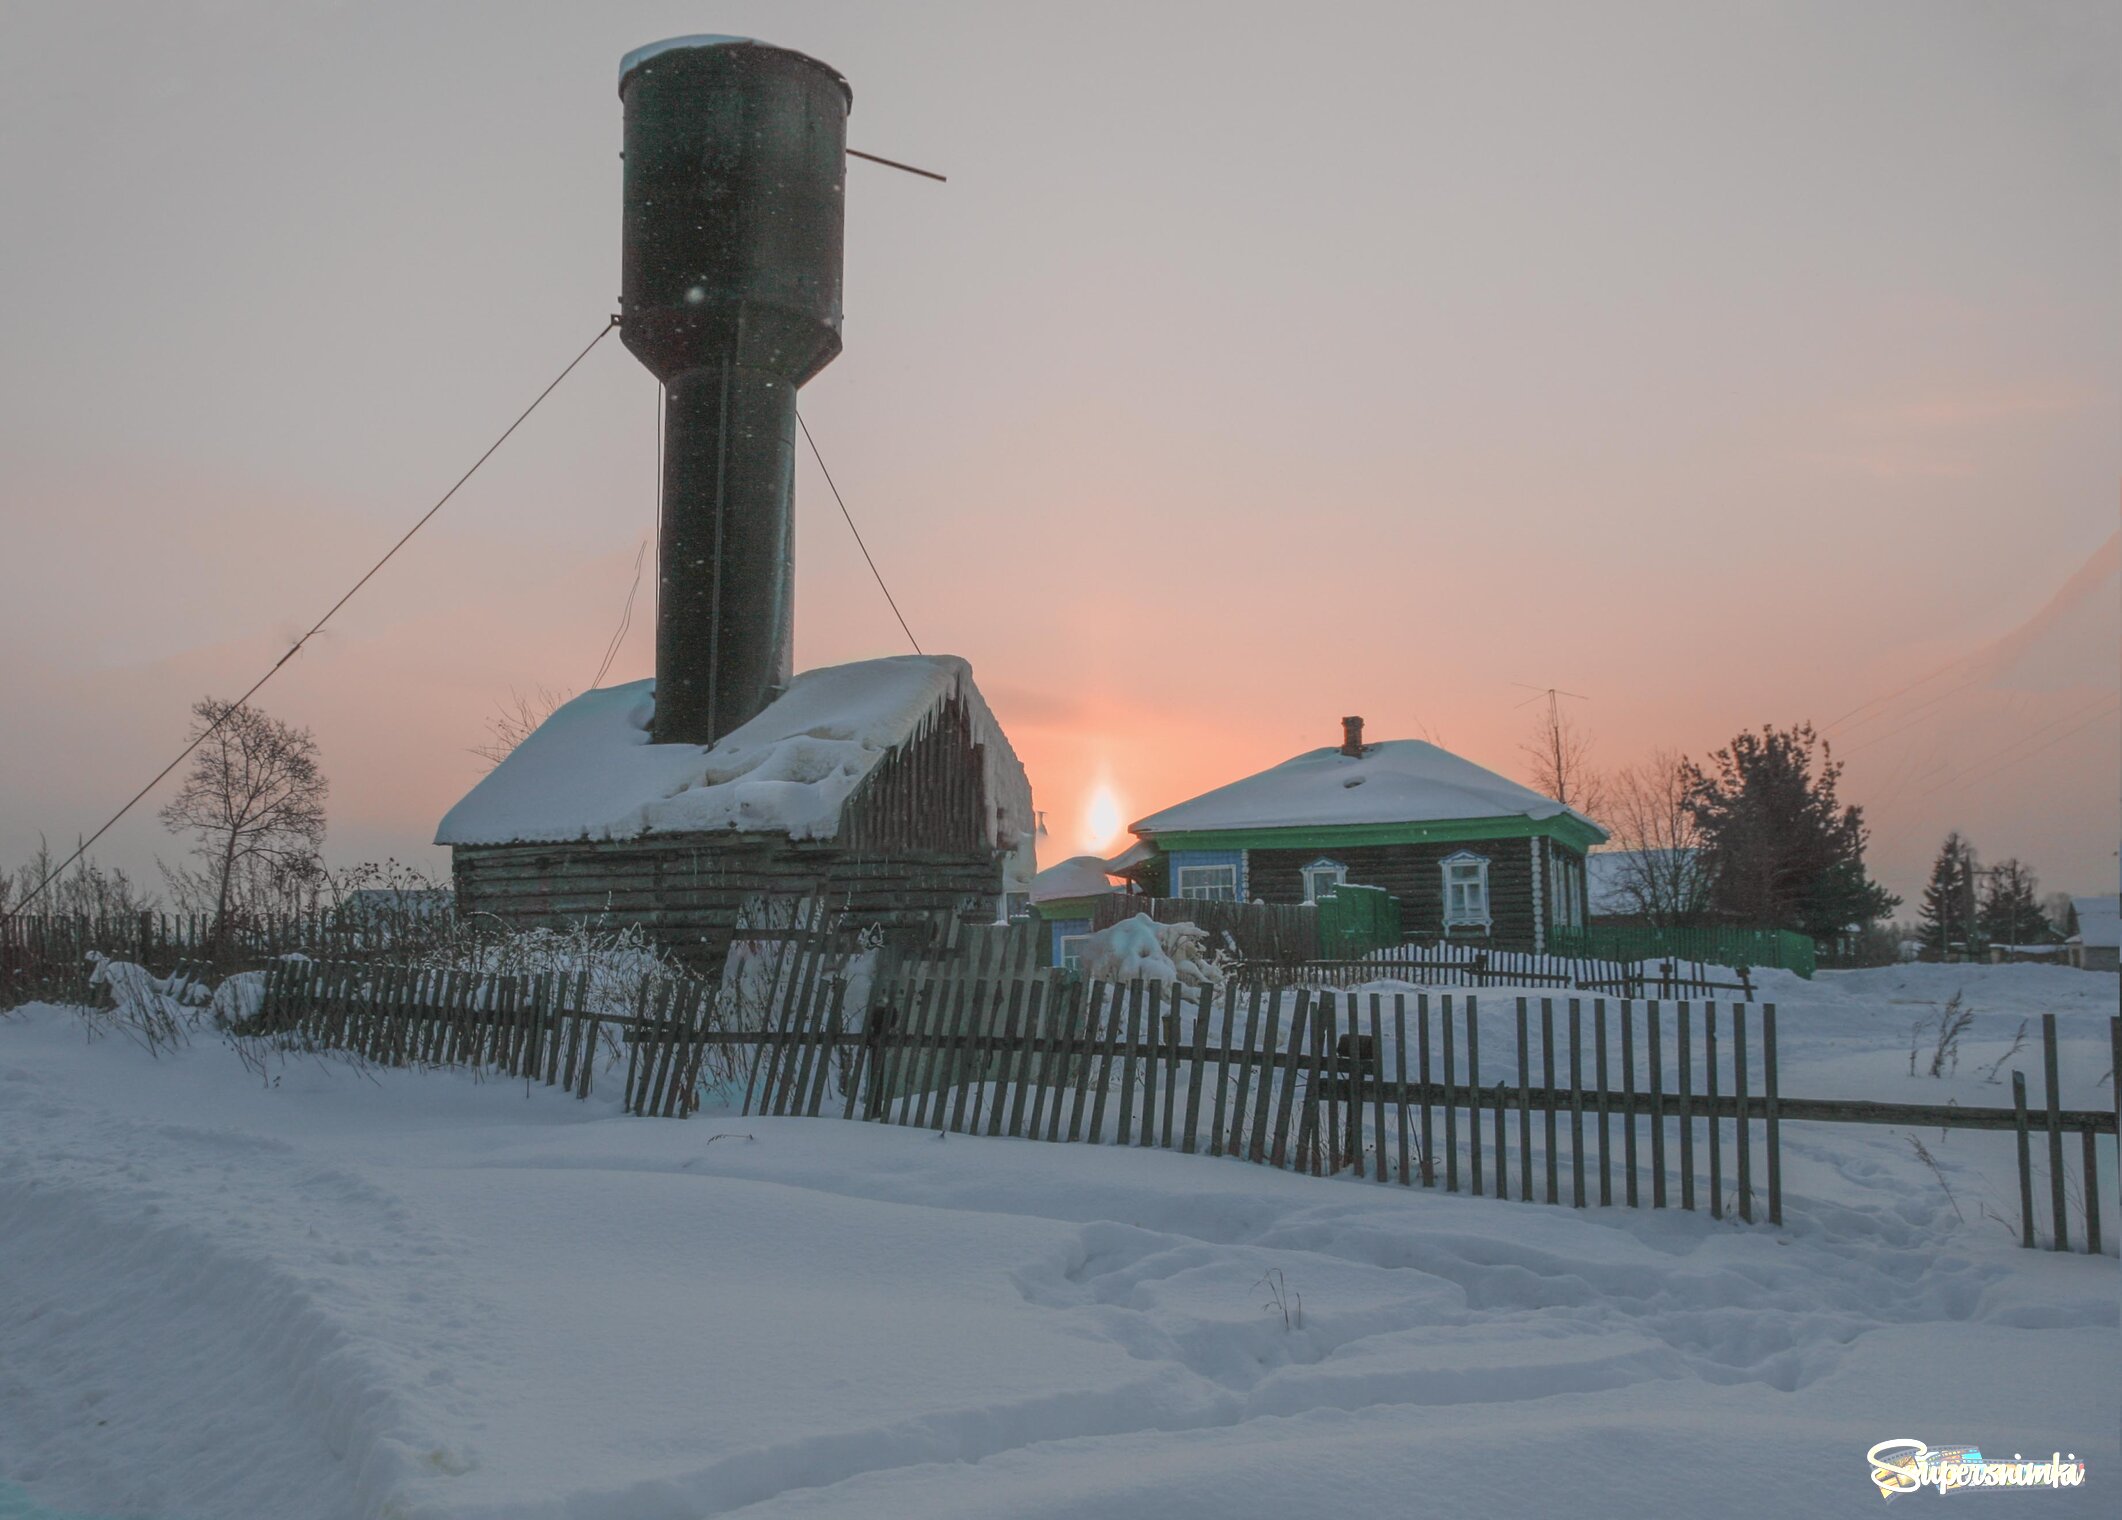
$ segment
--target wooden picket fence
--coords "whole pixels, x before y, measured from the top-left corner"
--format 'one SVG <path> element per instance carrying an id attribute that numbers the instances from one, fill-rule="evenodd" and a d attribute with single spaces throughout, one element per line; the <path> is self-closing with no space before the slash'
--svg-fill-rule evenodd
<path id="1" fill-rule="evenodd" d="M 565 1088 L 582 1098 L 590 1094 L 604 1017 L 585 1008 L 588 974 L 514 976 L 454 969 L 359 962 L 281 961 L 268 970 L 263 1006 L 250 1032 L 293 1037 L 316 1048 L 344 1052 L 378 1064 L 464 1066 Z"/>
<path id="2" fill-rule="evenodd" d="M 1780 1093 L 1774 1004 L 1542 995 L 1511 997 L 1499 1021 L 1474 993 L 1087 982 L 1036 963 L 1035 932 L 953 933 L 931 953 L 861 956 L 822 932 L 792 935 L 761 1022 L 733 1028 L 715 985 L 679 975 L 640 984 L 627 1011 L 590 1006 L 585 974 L 514 976 L 370 963 L 287 962 L 271 971 L 258 1028 L 386 1064 L 464 1065 L 589 1096 L 599 1069 L 622 1072 L 626 1113 L 683 1117 L 716 1085 L 745 1113 L 839 1117 L 958 1133 L 1171 1149 L 1303 1172 L 1548 1204 L 1676 1208 L 1782 1223 L 1782 1125 L 1799 1122 L 2015 1132 L 2024 1245 L 2103 1251 L 2097 1135 L 2117 1133 L 2116 1114 L 2060 1107 L 2056 1018 L 2042 1019 L 2043 1102 L 2029 1105 L 2025 1074 L 2013 1072 L 2013 1108 L 1793 1098 Z M 2046 1145 L 2047 1209 L 2033 1175 L 2034 1147 Z M 2066 1165 L 2069 1134 L 2081 1136 L 2075 1189 Z"/>
<path id="3" fill-rule="evenodd" d="M 217 935 L 210 915 L 147 912 L 107 915 L 25 913 L 0 915 L 0 1010 L 34 1000 L 74 1003 L 92 1002 L 88 989 L 93 953 L 140 965 L 159 977 L 187 971 L 214 979 L 236 971 L 261 968 L 292 955 L 335 961 L 407 956 L 412 950 L 448 939 L 458 926 L 449 913 L 373 909 L 359 913 L 319 913 L 232 918 Z"/>
<path id="4" fill-rule="evenodd" d="M 2117 1133 L 2117 1113 L 2060 1108 L 2055 1016 L 2043 1017 L 2044 1108 L 2029 1113 L 2024 1073 L 2014 1072 L 2014 1108 L 1790 1098 L 1779 1093 L 1776 1006 L 1713 1001 L 1520 996 L 1511 1000 L 1513 1044 L 1484 1076 L 1478 996 L 1301 988 L 1292 994 L 1229 982 L 1221 990 L 1077 982 L 1061 972 L 913 966 L 877 987 L 870 1020 L 858 1029 L 838 1002 L 791 1007 L 774 1030 L 712 1036 L 756 1046 L 746 1112 L 819 1115 L 831 1100 L 843 1117 L 951 1131 L 1198 1151 L 1321 1175 L 1341 1174 L 1545 1204 L 1669 1207 L 1782 1223 L 1782 1124 L 1794 1122 L 2017 1132 L 2023 1245 L 2071 1250 L 2070 1194 L 2079 1193 L 2085 1250 L 2103 1250 L 2097 1135 Z M 2045 1136 L 2049 1232 L 2039 1240 L 2030 1149 Z M 2082 1138 L 2076 1189 L 2065 1163 L 2065 1135 Z M 2122 1059 L 2122 1020 L 2114 1021 L 2113 1044 Z"/>
<path id="5" fill-rule="evenodd" d="M 1384 980 L 1409 982 L 1432 987 L 1521 987 L 1567 989 L 1641 999 L 1713 998 L 1734 993 L 1740 1001 L 1752 1002 L 1755 990 L 1750 967 L 1732 968 L 1736 981 L 1716 976 L 1712 967 L 1698 962 L 1627 963 L 1534 953 L 1493 950 L 1468 951 L 1411 944 L 1377 952 L 1361 959 L 1315 960 L 1301 962 L 1243 961 L 1231 970 L 1239 981 L 1273 987 L 1351 987 Z"/>
<path id="6" fill-rule="evenodd" d="M 1782 1202 L 1774 1006 L 1517 998 L 1515 1069 L 1482 1074 L 1481 1017 L 1476 998 L 1302 988 L 1286 997 L 1259 986 L 1172 990 L 1155 983 L 1080 983 L 1050 972 L 998 979 L 984 996 L 979 973 L 940 976 L 913 970 L 878 990 L 884 1017 L 853 1033 L 839 1008 L 794 1009 L 776 1030 L 732 1037 L 756 1043 L 766 1080 L 748 1090 L 746 1110 L 770 1114 L 819 1114 L 831 1096 L 844 1116 L 951 1131 L 1198 1151 L 1321 1175 L 1344 1173 L 1505 1198 L 1544 1202 L 1693 1208 L 1781 1222 Z M 832 1085 L 826 1075 L 842 1051 L 844 1079 Z"/>
<path id="7" fill-rule="evenodd" d="M 567 1090 L 582 1099 L 592 1094 L 601 1057 L 610 1069 L 624 1063 L 622 1107 L 630 1114 L 681 1118 L 699 1108 L 704 1077 L 735 1067 L 734 1046 L 759 1043 L 761 1032 L 728 1032 L 717 1027 L 716 984 L 680 973 L 641 979 L 626 1013 L 591 1001 L 589 972 L 516 974 L 368 962 L 284 961 L 267 970 L 262 1010 L 243 1033 L 289 1038 L 312 1048 L 341 1052 L 385 1066 L 460 1066 Z M 806 989 L 827 986 L 831 977 L 815 974 Z"/>

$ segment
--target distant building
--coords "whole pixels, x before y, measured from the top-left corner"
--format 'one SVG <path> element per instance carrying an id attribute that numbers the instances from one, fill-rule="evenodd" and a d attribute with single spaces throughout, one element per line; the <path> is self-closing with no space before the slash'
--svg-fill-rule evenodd
<path id="1" fill-rule="evenodd" d="M 1690 922 L 1706 907 L 1708 879 L 1700 851 L 1695 849 L 1598 850 L 1587 857 L 1588 917 L 1592 923 L 1631 924 Z"/>
<path id="2" fill-rule="evenodd" d="M 2122 897 L 2108 896 L 2072 898 L 2080 932 L 2065 946 L 2073 963 L 2089 970 L 2122 971 Z"/>
<path id="3" fill-rule="evenodd" d="M 1144 817 L 1131 826 L 1139 845 L 1110 866 L 1154 895 L 1279 903 L 1311 902 L 1343 882 L 1380 888 L 1399 900 L 1401 921 L 1409 938 L 1442 939 L 1503 948 L 1543 950 L 1550 927 L 1582 927 L 1587 907 L 1586 854 L 1609 836 L 1595 822 L 1558 802 L 1422 740 L 1363 742 L 1361 718 L 1347 718 L 1341 746 L 1318 749 Z"/>
<path id="4" fill-rule="evenodd" d="M 1095 856 L 1085 855 L 1065 860 L 1036 874 L 1030 888 L 1031 909 L 1044 923 L 1048 965 L 1073 966 L 1078 944 L 1096 928 L 1094 917 L 1099 900 L 1121 894 L 1125 890 L 1111 879 L 1107 862 Z"/>

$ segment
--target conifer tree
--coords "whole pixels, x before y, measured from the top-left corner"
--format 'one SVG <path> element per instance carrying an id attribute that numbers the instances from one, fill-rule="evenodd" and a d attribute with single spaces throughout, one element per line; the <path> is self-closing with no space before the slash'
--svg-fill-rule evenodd
<path id="1" fill-rule="evenodd" d="M 1710 770 L 1690 764 L 1690 809 L 1699 828 L 1711 887 L 1710 909 L 1724 919 L 1752 927 L 1792 929 L 1826 941 L 1891 914 L 1900 900 L 1868 878 L 1862 857 L 1869 836 L 1859 807 L 1842 805 L 1836 793 L 1842 767 L 1809 723 L 1787 729 L 1743 733 L 1710 757 Z"/>
<path id="2" fill-rule="evenodd" d="M 2040 904 L 2036 873 L 2015 858 L 2002 861 L 1987 874 L 1988 888 L 1982 900 L 1979 927 L 1989 943 L 2005 945 L 2043 944 L 2051 938 L 2050 927 Z"/>
<path id="3" fill-rule="evenodd" d="M 1975 859 L 1973 845 L 1954 830 L 1946 835 L 1922 898 L 1921 933 L 1924 944 L 1943 958 L 1954 943 L 1967 943 L 1969 933 L 1968 915 L 1974 896 L 1972 884 Z"/>

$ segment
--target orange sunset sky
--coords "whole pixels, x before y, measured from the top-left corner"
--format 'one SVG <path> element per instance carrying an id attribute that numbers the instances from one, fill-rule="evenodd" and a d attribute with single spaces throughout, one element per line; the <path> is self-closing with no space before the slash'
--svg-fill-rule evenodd
<path id="1" fill-rule="evenodd" d="M 853 83 L 852 145 L 947 172 L 946 186 L 858 164 L 849 170 L 845 353 L 803 392 L 803 411 L 922 647 L 966 656 L 1027 765 L 1050 828 L 1041 863 L 1120 841 L 1089 822 L 1101 786 L 1125 820 L 1337 737 L 1342 714 L 1364 714 L 1371 738 L 1427 737 L 1522 780 L 1528 687 L 1561 686 L 1606 765 L 1668 747 L 1698 755 L 1760 722 L 1829 724 L 1888 887 L 1913 898 L 1947 827 L 2033 864 L 2047 889 L 2114 891 L 2122 820 L 2122 541 L 2119 524 L 2116 12 L 2102 5 L 1564 5 L 334 4 L 227 0 L 192 7 L 17 4 L 0 11 L 0 633 L 0 866 L 95 827 L 174 752 L 194 698 L 238 693 L 451 482 L 615 308 L 622 52 L 673 33 L 742 32 L 816 54 Z M 619 624 L 654 512 L 654 381 L 610 340 L 259 701 L 315 729 L 334 788 L 330 856 L 442 862 L 432 826 L 482 770 L 468 751 L 512 689 L 582 690 Z M 798 464 L 797 657 L 801 667 L 902 651 L 906 644 L 809 459 Z M 144 806 L 97 850 L 134 872 L 177 850 Z M 608 681 L 650 673 L 649 572 Z"/>

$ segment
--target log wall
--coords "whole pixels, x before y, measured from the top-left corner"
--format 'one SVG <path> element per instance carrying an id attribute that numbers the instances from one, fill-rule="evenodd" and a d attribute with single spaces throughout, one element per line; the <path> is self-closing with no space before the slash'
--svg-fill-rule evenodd
<path id="1" fill-rule="evenodd" d="M 1516 950 L 1534 949 L 1533 861 L 1531 841 L 1525 838 L 1276 850 L 1254 849 L 1247 851 L 1248 891 L 1268 903 L 1300 903 L 1304 898 L 1301 869 L 1325 858 L 1345 864 L 1349 883 L 1382 888 L 1400 901 L 1402 932 L 1411 939 L 1444 938 L 1442 860 L 1463 850 L 1487 858 L 1492 929 L 1486 934 L 1458 928 L 1450 938 Z"/>
<path id="2" fill-rule="evenodd" d="M 834 909 L 860 922 L 881 922 L 943 912 L 982 922 L 994 918 L 1001 888 L 1002 856 L 992 847 L 982 751 L 962 701 L 943 702 L 912 739 L 876 764 L 845 806 L 838 838 L 798 841 L 779 834 L 744 832 L 645 835 L 630 839 L 454 847 L 453 868 L 460 914 L 489 914 L 515 927 L 563 929 L 585 921 L 600 927 L 642 926 L 657 941 L 697 961 L 720 961 L 745 902 L 762 895 L 801 897 L 823 890 Z"/>

